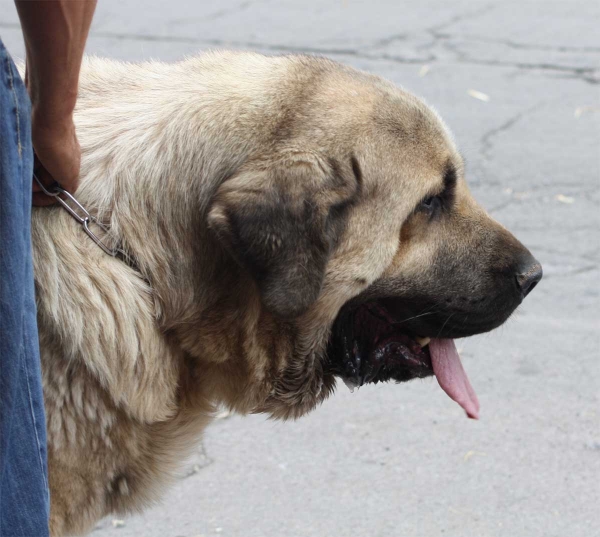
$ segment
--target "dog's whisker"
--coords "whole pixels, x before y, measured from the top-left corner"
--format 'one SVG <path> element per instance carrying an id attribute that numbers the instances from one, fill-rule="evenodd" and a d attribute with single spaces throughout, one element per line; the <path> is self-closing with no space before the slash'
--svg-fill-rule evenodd
<path id="1" fill-rule="evenodd" d="M 411 320 L 429 315 L 433 315 L 437 313 L 438 312 L 433 311 L 429 311 L 431 312 L 426 312 L 421 314 L 410 317 L 401 321 L 395 324 L 402 324 Z"/>
<path id="2" fill-rule="evenodd" d="M 438 332 L 438 333 L 435 338 L 439 338 L 440 334 L 444 331 L 443 330 L 450 319 L 455 313 L 454 312 L 449 315 L 444 323 Z"/>
<path id="3" fill-rule="evenodd" d="M 429 315 L 434 315 L 440 312 L 436 311 L 430 311 L 438 307 L 441 303 L 441 301 L 437 302 L 432 305 L 425 308 L 418 314 L 408 318 L 404 319 L 396 324 L 402 324 L 411 320 Z"/>

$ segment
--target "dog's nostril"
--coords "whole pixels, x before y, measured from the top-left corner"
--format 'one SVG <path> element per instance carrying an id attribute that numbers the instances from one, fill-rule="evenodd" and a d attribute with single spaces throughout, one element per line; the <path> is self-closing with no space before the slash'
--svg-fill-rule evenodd
<path id="1" fill-rule="evenodd" d="M 530 286 L 528 290 L 528 293 L 530 293 L 536 286 L 539 282 L 540 281 L 537 281 L 535 282 L 531 285 Z"/>
<path id="2" fill-rule="evenodd" d="M 532 291 L 542 278 L 543 274 L 542 266 L 537 261 L 526 269 L 516 275 L 516 279 L 517 285 L 521 292 L 524 298 Z"/>

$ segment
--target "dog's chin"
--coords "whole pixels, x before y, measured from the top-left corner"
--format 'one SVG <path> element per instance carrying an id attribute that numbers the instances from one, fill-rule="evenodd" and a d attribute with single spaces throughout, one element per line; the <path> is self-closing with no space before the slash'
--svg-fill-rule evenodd
<path id="1" fill-rule="evenodd" d="M 348 305 L 343 308 L 334 322 L 327 350 L 326 370 L 341 378 L 351 389 L 365 384 L 389 381 L 403 382 L 416 378 L 424 378 L 434 374 L 430 355 L 426 340 L 408 331 L 389 313 L 379 300 L 354 306 Z"/>

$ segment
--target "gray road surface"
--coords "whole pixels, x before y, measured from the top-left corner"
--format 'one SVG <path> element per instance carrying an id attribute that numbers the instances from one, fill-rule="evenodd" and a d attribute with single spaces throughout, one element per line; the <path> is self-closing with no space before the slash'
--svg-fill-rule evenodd
<path id="1" fill-rule="evenodd" d="M 303 1 L 101 0 L 89 43 L 90 53 L 131 60 L 154 58 L 170 60 L 213 47 L 253 49 L 270 53 L 298 51 L 322 54 L 391 79 L 422 96 L 435 106 L 450 125 L 466 158 L 471 189 L 488 210 L 518 236 L 544 264 L 545 277 L 515 317 L 497 332 L 462 342 L 464 362 L 482 403 L 481 421 L 469 422 L 432 379 L 401 386 L 366 387 L 351 395 L 343 385 L 335 396 L 311 415 L 295 423 L 274 423 L 259 417 L 221 419 L 210 428 L 194 459 L 182 465 L 182 477 L 158 505 L 121 523 L 108 518 L 97 527 L 93 537 L 189 537 L 221 535 L 235 537 L 357 536 L 448 537 L 594 537 L 600 535 L 600 341 L 599 335 L 600 113 L 600 4 L 595 1 L 378 1 Z M 0 0 L 0 34 L 15 57 L 24 55 L 18 22 L 11 0 Z M 490 100 L 475 99 L 468 90 L 483 92 Z"/>

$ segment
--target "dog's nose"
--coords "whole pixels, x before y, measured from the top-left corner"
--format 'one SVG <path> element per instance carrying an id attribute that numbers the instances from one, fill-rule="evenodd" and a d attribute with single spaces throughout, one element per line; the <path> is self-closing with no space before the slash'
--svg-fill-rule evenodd
<path id="1" fill-rule="evenodd" d="M 543 271 L 541 264 L 536 259 L 531 256 L 529 256 L 527 260 L 521 263 L 517 270 L 516 279 L 517 285 L 521 292 L 524 299 L 542 279 Z"/>

